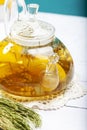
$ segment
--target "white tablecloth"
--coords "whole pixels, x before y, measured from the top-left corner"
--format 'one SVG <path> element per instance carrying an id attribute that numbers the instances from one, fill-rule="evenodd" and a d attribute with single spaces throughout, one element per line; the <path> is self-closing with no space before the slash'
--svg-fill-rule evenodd
<path id="1" fill-rule="evenodd" d="M 79 81 L 82 85 L 86 87 L 87 85 L 87 75 L 86 71 L 87 61 L 86 55 L 87 47 L 87 41 L 86 37 L 87 31 L 87 18 L 75 16 L 62 15 L 45 13 L 39 13 L 38 15 L 39 19 L 41 19 L 50 23 L 54 26 L 56 30 L 55 34 L 66 46 L 70 52 L 73 58 L 75 66 L 75 70 L 79 78 Z M 87 96 L 82 97 L 82 98 L 71 101 L 70 101 L 67 103 L 67 107 L 64 107 L 55 111 L 54 110 L 50 111 L 39 111 L 39 112 L 41 115 L 43 122 L 41 130 L 87 130 Z M 5 37 L 4 26 L 3 22 L 0 22 L 0 40 L 1 40 Z"/>

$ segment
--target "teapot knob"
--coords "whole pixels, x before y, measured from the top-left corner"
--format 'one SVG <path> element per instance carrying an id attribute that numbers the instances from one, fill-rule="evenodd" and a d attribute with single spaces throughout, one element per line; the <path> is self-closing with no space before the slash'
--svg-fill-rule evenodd
<path id="1" fill-rule="evenodd" d="M 28 4 L 27 9 L 29 14 L 29 18 L 35 20 L 36 16 L 38 12 L 39 6 L 38 4 Z"/>

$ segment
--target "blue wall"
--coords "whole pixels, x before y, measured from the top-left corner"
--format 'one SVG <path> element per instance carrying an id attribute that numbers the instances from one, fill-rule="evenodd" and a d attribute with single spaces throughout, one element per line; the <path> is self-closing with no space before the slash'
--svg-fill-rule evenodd
<path id="1" fill-rule="evenodd" d="M 25 0 L 26 4 L 31 3 L 38 3 L 40 6 L 39 11 L 46 12 L 56 13 L 63 14 L 73 15 L 80 16 L 86 16 L 87 18 L 86 4 L 87 6 L 87 0 Z"/>

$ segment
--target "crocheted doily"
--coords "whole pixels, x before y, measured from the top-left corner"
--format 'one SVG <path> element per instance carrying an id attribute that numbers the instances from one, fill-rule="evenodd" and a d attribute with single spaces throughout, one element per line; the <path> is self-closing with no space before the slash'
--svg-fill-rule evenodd
<path id="1" fill-rule="evenodd" d="M 83 87 L 85 86 L 80 85 L 80 84 L 77 79 L 76 77 L 76 75 L 68 86 L 66 90 L 57 97 L 51 100 L 38 101 L 34 101 L 29 103 L 24 104 L 26 105 L 33 108 L 37 109 L 46 110 L 55 110 L 60 108 L 61 107 L 65 106 L 68 101 L 71 100 L 75 99 L 80 98 L 87 94 L 87 88 Z"/>
<path id="2" fill-rule="evenodd" d="M 55 110 L 60 108 L 61 107 L 65 106 L 68 101 L 71 100 L 82 97 L 83 96 L 87 94 L 87 88 L 83 87 L 85 86 L 80 85 L 80 82 L 79 84 L 77 77 L 76 79 L 76 75 L 68 86 L 66 90 L 55 98 L 54 98 L 51 100 L 36 101 L 26 102 L 28 103 L 22 103 L 27 106 L 35 109 L 50 110 L 54 110 L 55 108 Z"/>

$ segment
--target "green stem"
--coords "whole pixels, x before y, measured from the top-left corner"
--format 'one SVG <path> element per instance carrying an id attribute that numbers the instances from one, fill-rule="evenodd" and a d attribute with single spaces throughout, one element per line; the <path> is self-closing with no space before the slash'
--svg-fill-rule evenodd
<path id="1" fill-rule="evenodd" d="M 1 121 L 0 125 L 1 123 L 4 127 L 1 126 L 0 126 L 2 129 L 3 130 L 3 128 L 6 127 L 5 125 L 6 123 L 5 124 L 6 121 L 9 122 L 10 126 L 9 125 L 8 127 L 10 127 L 10 130 L 11 130 L 11 126 L 12 126 L 12 130 L 21 130 L 19 129 L 24 130 L 32 130 L 31 127 L 30 123 L 32 122 L 32 124 L 36 127 L 40 127 L 41 123 L 41 120 L 39 114 L 38 114 L 34 111 L 29 108 L 27 108 L 20 104 L 16 102 L 14 102 L 10 100 L 2 98 L 0 98 L 0 123 Z M 5 128 L 5 130 L 8 130 L 8 128 L 7 129 Z M 3 120 L 4 117 L 4 122 Z"/>

